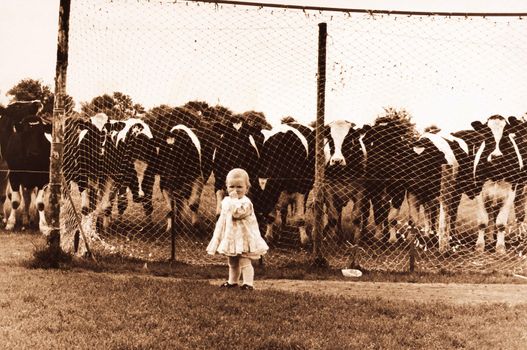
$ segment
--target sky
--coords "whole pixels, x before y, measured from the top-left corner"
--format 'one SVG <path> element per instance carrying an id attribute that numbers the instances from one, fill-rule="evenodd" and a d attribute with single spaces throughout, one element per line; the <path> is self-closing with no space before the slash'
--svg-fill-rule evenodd
<path id="1" fill-rule="evenodd" d="M 527 71 L 524 67 L 527 54 L 527 19 L 509 18 L 449 18 L 434 16 L 419 17 L 353 14 L 337 12 L 297 11 L 224 5 L 216 6 L 207 4 L 148 2 L 138 8 L 137 1 L 125 0 L 112 2 L 94 1 L 72 1 L 72 7 L 67 91 L 78 103 L 102 94 L 120 90 L 148 108 L 161 104 L 176 106 L 195 99 L 226 106 L 236 112 L 255 110 L 264 112 L 271 124 L 276 125 L 283 116 L 290 115 L 305 123 L 314 121 L 316 114 L 317 23 L 328 23 L 326 102 L 326 121 L 348 119 L 359 125 L 372 122 L 386 107 L 406 108 L 420 129 L 434 123 L 448 132 L 469 127 L 472 120 L 482 120 L 493 114 L 520 116 L 527 112 Z M 0 0 L 0 7 L 0 83 L 0 103 L 8 103 L 6 92 L 23 78 L 37 79 L 54 88 L 58 8 L 59 0 Z M 527 1 L 433 1 L 369 1 L 280 1 L 284 3 L 342 8 L 448 12 L 527 12 Z"/>

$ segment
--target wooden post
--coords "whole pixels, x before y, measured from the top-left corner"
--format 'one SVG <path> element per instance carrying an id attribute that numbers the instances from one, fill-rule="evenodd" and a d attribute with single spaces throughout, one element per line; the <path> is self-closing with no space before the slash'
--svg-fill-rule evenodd
<path id="1" fill-rule="evenodd" d="M 172 211 L 171 211 L 169 220 L 171 221 L 171 257 L 170 262 L 174 262 L 176 258 L 176 230 L 180 228 L 178 227 L 176 228 L 177 223 L 178 225 L 178 221 L 176 218 L 176 210 L 177 200 L 173 198 L 172 197 L 171 202 Z"/>
<path id="2" fill-rule="evenodd" d="M 325 123 L 325 92 L 326 70 L 326 53 L 327 23 L 319 23 L 318 52 L 317 99 L 316 134 L 316 141 L 315 152 L 316 150 L 315 167 L 314 200 L 314 213 L 313 242 L 313 247 L 314 263 L 319 266 L 323 266 L 327 265 L 326 261 L 321 252 L 321 237 L 323 230 L 323 209 L 324 203 L 322 187 L 323 187 L 325 162 L 324 147 L 324 139 L 323 130 Z"/>
<path id="3" fill-rule="evenodd" d="M 64 103 L 66 92 L 66 80 L 68 60 L 69 20 L 70 16 L 70 0 L 60 0 L 59 13 L 57 53 L 55 84 L 54 101 L 52 128 L 52 138 L 50 164 L 50 194 L 49 201 L 51 213 L 51 230 L 48 239 L 48 247 L 52 250 L 60 250 L 60 208 L 61 194 L 62 172 L 64 129 L 64 120 L 65 112 Z"/>
<path id="4" fill-rule="evenodd" d="M 441 170 L 441 178 L 440 197 L 439 199 L 440 205 L 438 223 L 438 244 L 440 253 L 445 253 L 449 251 L 450 247 L 450 229 L 451 221 L 450 215 L 453 199 L 453 190 L 452 185 L 454 184 L 453 165 L 443 164 Z"/>
<path id="5" fill-rule="evenodd" d="M 416 241 L 412 240 L 410 243 L 409 260 L 409 272 L 414 272 L 415 270 L 415 265 L 417 252 L 416 247 Z"/>

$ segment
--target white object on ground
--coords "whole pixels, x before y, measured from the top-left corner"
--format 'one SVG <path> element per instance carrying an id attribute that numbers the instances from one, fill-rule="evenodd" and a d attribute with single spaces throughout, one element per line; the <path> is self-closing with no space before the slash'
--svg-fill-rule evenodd
<path id="1" fill-rule="evenodd" d="M 362 272 L 360 270 L 356 269 L 341 269 L 343 276 L 348 277 L 360 277 L 362 276 Z"/>

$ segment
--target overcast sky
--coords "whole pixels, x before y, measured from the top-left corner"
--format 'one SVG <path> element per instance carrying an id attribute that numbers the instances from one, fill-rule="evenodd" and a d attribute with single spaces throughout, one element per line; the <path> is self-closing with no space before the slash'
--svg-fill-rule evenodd
<path id="1" fill-rule="evenodd" d="M 521 115 L 527 112 L 527 70 L 524 65 L 527 54 L 527 20 L 495 18 L 451 19 L 427 17 L 345 15 L 337 12 L 319 13 L 238 7 L 186 4 L 180 1 L 173 5 L 153 2 L 139 8 L 136 1 L 122 1 L 103 7 L 103 1 L 72 1 L 68 92 L 79 103 L 106 92 L 121 91 L 148 108 L 162 103 L 178 105 L 192 99 L 204 100 L 211 104 L 219 103 L 238 112 L 253 109 L 264 112 L 273 125 L 286 114 L 306 123 L 314 120 L 316 113 L 316 64 L 317 22 L 328 22 L 328 74 L 326 108 L 328 121 L 345 118 L 360 124 L 371 122 L 384 106 L 404 107 L 412 114 L 419 128 L 435 123 L 444 129 L 466 128 L 472 120 L 485 118 L 492 114 Z M 0 0 L 0 43 L 3 53 L 0 57 L 0 102 L 6 104 L 6 91 L 23 78 L 37 79 L 50 86 L 54 78 L 59 0 Z M 304 5 L 374 9 L 449 12 L 527 12 L 527 1 L 333 1 L 296 1 Z"/>

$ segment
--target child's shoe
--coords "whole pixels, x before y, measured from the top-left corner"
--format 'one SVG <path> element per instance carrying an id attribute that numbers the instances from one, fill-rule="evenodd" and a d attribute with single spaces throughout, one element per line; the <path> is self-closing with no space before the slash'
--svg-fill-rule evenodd
<path id="1" fill-rule="evenodd" d="M 220 288 L 233 288 L 238 286 L 238 284 L 237 283 L 231 284 L 227 281 L 220 285 Z"/>
<path id="2" fill-rule="evenodd" d="M 254 290 L 254 287 L 250 285 L 246 284 L 244 284 L 239 288 L 242 290 L 247 290 L 251 291 Z"/>

